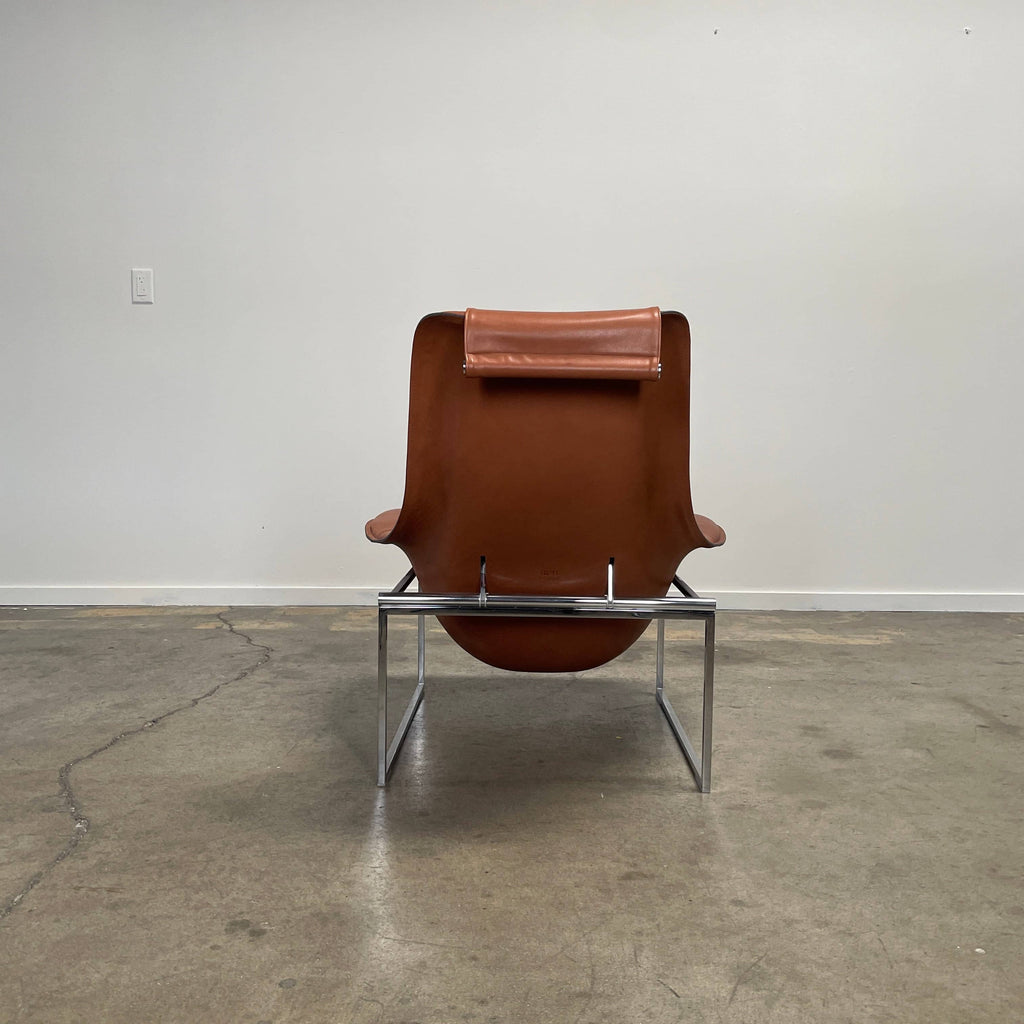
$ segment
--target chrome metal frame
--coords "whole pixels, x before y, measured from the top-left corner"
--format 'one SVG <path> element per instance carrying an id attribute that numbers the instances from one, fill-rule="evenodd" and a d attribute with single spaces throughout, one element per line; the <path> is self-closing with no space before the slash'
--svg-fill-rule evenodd
<path id="1" fill-rule="evenodd" d="M 486 559 L 481 557 L 480 591 L 474 594 L 427 594 L 407 592 L 416 574 L 411 568 L 392 590 L 378 593 L 378 734 L 377 785 L 384 787 L 425 693 L 425 615 L 440 615 L 517 617 L 640 618 L 657 620 L 657 640 L 655 696 L 680 747 L 701 793 L 710 793 L 711 775 L 716 600 L 701 597 L 676 575 L 672 583 L 681 595 L 655 599 L 615 598 L 614 593 L 614 559 L 609 560 L 607 594 L 597 597 L 491 595 L 486 591 Z M 666 619 L 704 619 L 704 671 L 700 758 L 664 691 L 664 647 Z M 388 617 L 398 614 L 418 616 L 417 684 L 390 745 L 388 739 Z"/>

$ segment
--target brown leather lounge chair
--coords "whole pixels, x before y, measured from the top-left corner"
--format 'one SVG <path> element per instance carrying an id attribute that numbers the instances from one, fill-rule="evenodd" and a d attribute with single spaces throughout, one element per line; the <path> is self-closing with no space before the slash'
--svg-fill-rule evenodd
<path id="1" fill-rule="evenodd" d="M 489 665 L 521 672 L 572 672 L 599 666 L 630 648 L 653 618 L 658 622 L 656 694 L 702 793 L 710 790 L 715 601 L 700 597 L 674 574 L 688 552 L 725 543 L 724 530 L 692 510 L 689 477 L 690 336 L 683 315 L 650 308 L 615 312 L 528 313 L 475 310 L 430 314 L 418 324 L 413 343 L 406 484 L 403 508 L 382 513 L 365 526 L 370 541 L 399 545 L 413 566 L 393 590 L 379 595 L 379 663 L 378 784 L 383 786 L 422 698 L 424 683 L 424 615 L 433 613 L 460 647 Z M 665 618 L 701 618 L 705 624 L 704 697 L 700 759 L 663 692 Z M 387 623 L 391 614 L 418 615 L 418 685 L 389 747 L 387 725 Z M 420 592 L 407 591 L 415 578 Z"/>

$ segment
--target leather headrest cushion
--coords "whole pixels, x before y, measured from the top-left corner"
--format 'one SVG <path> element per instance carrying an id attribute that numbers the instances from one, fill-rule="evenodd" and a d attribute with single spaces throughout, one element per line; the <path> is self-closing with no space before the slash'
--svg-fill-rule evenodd
<path id="1" fill-rule="evenodd" d="M 644 309 L 592 312 L 519 312 L 467 309 L 465 319 L 465 373 L 472 377 L 518 377 L 622 379 L 627 380 L 657 380 L 659 373 L 661 334 L 661 315 L 658 306 Z"/>

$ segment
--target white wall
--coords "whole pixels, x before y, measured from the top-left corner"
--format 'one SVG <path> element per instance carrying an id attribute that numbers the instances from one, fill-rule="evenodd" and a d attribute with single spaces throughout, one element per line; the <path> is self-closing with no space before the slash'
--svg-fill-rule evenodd
<path id="1" fill-rule="evenodd" d="M 401 553 L 364 542 L 363 520 L 401 501 L 409 340 L 420 314 L 445 307 L 598 308 L 659 304 L 688 314 L 694 338 L 693 482 L 696 507 L 726 525 L 728 546 L 692 555 L 685 574 L 697 588 L 761 606 L 1024 608 L 1021 380 L 1024 372 L 1024 10 L 1018 2 L 705 3 L 537 2 L 532 3 L 179 0 L 7 3 L 0 6 L 0 602 L 359 600 L 403 571 Z M 155 305 L 129 304 L 130 267 L 155 268 Z"/>

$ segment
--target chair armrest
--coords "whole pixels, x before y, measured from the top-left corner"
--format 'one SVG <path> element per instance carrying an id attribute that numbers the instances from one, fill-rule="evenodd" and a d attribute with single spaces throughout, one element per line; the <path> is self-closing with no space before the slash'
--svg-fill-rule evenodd
<path id="1" fill-rule="evenodd" d="M 726 534 L 723 528 L 707 517 L 702 515 L 695 515 L 694 517 L 697 527 L 704 539 L 706 547 L 717 547 L 723 545 L 726 540 Z"/>
<path id="2" fill-rule="evenodd" d="M 367 539 L 375 543 L 387 543 L 400 515 L 401 509 L 391 509 L 380 514 L 366 523 L 365 532 Z"/>

